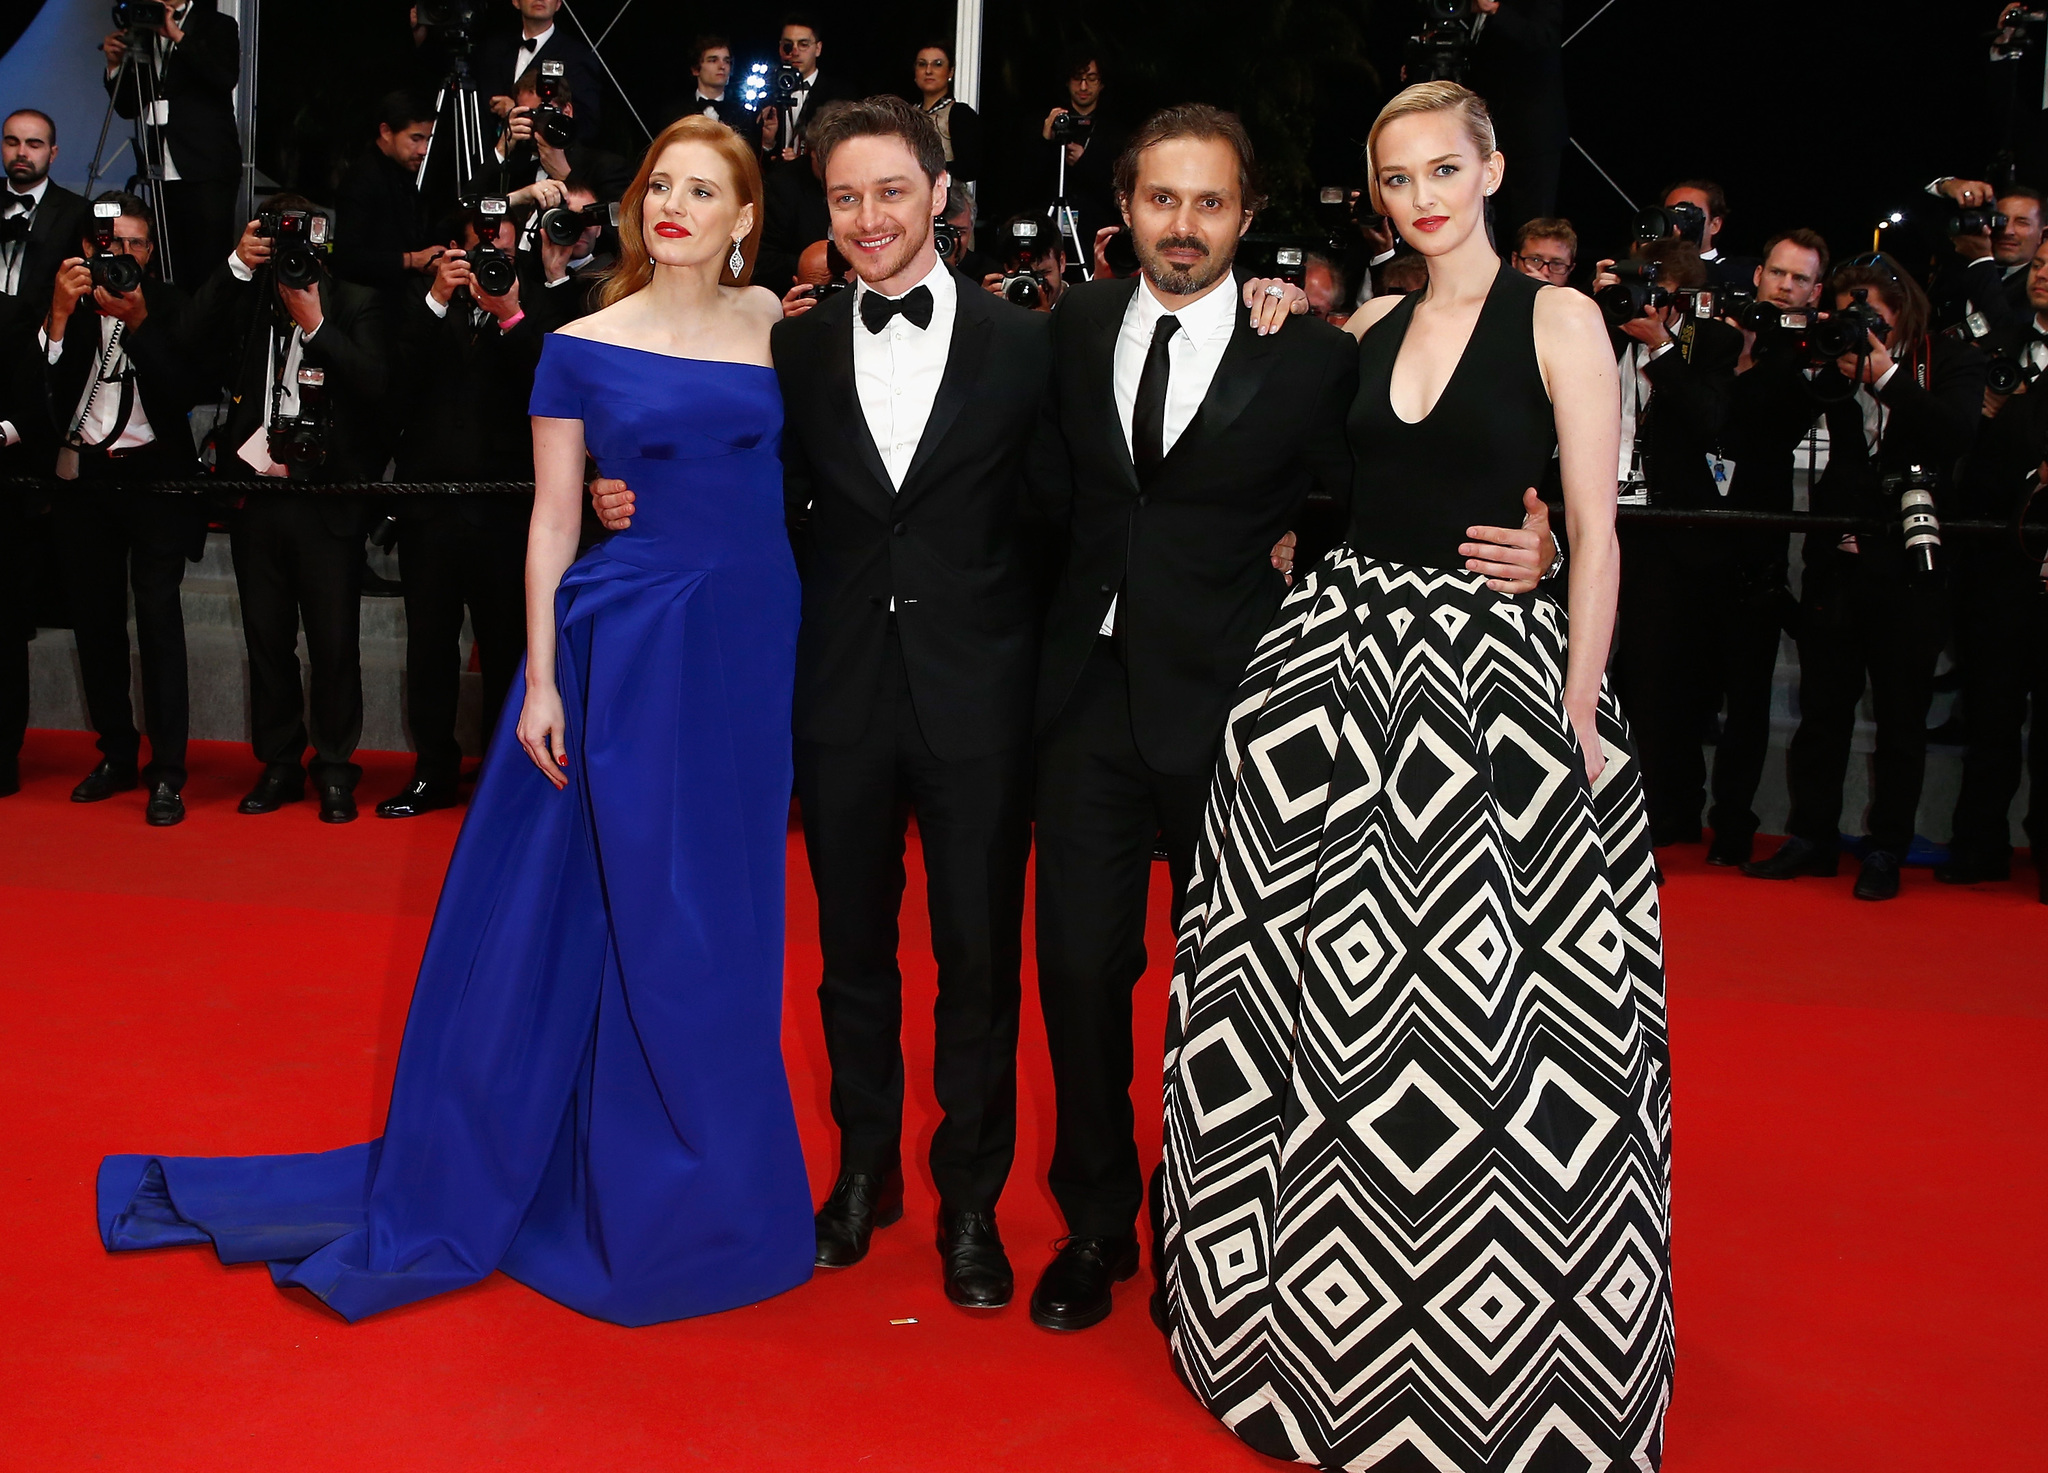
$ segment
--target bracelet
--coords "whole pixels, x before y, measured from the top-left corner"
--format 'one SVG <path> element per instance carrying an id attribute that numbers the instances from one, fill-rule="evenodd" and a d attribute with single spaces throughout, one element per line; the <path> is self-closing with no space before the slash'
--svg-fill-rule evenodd
<path id="1" fill-rule="evenodd" d="M 508 332 L 520 322 L 524 320 L 526 315 L 523 308 L 510 317 L 500 320 L 499 326 L 503 332 Z"/>

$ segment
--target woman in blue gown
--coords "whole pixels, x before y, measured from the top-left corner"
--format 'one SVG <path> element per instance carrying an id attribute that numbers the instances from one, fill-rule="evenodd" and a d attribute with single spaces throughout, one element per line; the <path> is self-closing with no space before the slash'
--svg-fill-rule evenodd
<path id="1" fill-rule="evenodd" d="M 98 1176 L 98 1226 L 109 1250 L 211 1242 L 224 1262 L 267 1261 L 278 1284 L 306 1287 L 350 1320 L 478 1281 L 496 1268 L 585 1315 L 636 1326 L 753 1303 L 808 1280 L 814 1249 L 811 1203 L 780 1047 L 786 818 L 791 784 L 790 706 L 800 590 L 782 524 L 779 394 L 767 342 L 780 308 L 768 292 L 745 286 L 759 232 L 760 178 L 750 150 L 718 122 L 693 115 L 656 139 L 621 207 L 622 258 L 603 309 L 547 339 L 532 397 L 538 490 L 528 555 L 529 651 L 523 710 L 501 722 L 451 863 L 415 989 L 382 1139 L 323 1153 L 249 1158 L 107 1157 Z M 575 558 L 586 454 L 641 493 L 633 527 Z"/>

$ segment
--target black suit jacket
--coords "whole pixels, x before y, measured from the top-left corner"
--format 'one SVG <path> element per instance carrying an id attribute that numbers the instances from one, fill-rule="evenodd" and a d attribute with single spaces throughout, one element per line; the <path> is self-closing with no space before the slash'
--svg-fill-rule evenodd
<path id="1" fill-rule="evenodd" d="M 85 198 L 51 181 L 38 205 L 24 246 L 17 292 L 11 297 L 0 294 L 0 323 L 10 327 L 25 327 L 31 334 L 48 310 L 55 276 L 63 260 L 80 255 L 90 216 Z"/>
<path id="2" fill-rule="evenodd" d="M 376 423 L 388 378 L 386 308 L 384 298 L 371 289 L 335 279 L 323 272 L 317 280 L 324 320 L 320 329 L 304 346 L 302 364 L 326 370 L 325 392 L 331 409 L 331 447 L 325 465 L 293 474 L 294 478 L 321 481 L 372 480 L 382 475 L 383 464 L 375 449 L 387 442 Z M 271 407 L 270 324 L 282 321 L 285 341 L 292 323 L 283 315 L 267 271 L 245 284 L 224 261 L 194 297 L 195 319 L 211 328 L 231 406 L 217 437 L 219 463 L 229 475 L 249 474 L 236 453 L 256 430 L 267 425 Z M 324 496 L 318 498 L 332 530 L 343 535 L 360 522 L 361 508 L 356 497 Z"/>
<path id="3" fill-rule="evenodd" d="M 1988 256 L 1967 262 L 1952 254 L 1930 283 L 1929 294 L 1934 310 L 1934 325 L 1940 329 L 1960 323 L 1973 312 L 1981 315 L 1988 329 L 1996 334 L 2021 331 L 2034 315 L 2027 293 L 2028 270 L 2023 266 L 2009 273 Z"/>
<path id="4" fill-rule="evenodd" d="M 148 420 L 168 474 L 197 474 L 197 466 L 186 417 L 206 389 L 204 368 L 191 340 L 190 298 L 169 282 L 146 278 L 141 288 L 148 311 L 141 327 L 123 334 L 123 346 L 135 372 L 135 396 Z M 47 365 L 46 378 L 51 426 L 60 439 L 68 432 L 100 359 L 100 314 L 88 299 L 80 302 L 67 321 L 56 362 Z"/>
<path id="5" fill-rule="evenodd" d="M 892 597 L 908 682 L 920 729 L 936 756 L 949 761 L 990 755 L 1028 740 L 1037 663 L 1036 606 L 1026 551 L 1027 451 L 1039 424 L 1049 371 L 1049 320 L 1001 301 L 956 277 L 957 308 L 946 369 L 917 451 L 900 488 L 893 488 L 860 407 L 854 376 L 855 291 L 834 294 L 808 313 L 775 326 L 772 342 L 785 405 L 785 488 L 804 584 L 795 701 L 795 733 L 801 740 L 845 744 L 863 735 L 879 687 Z"/>
<path id="6" fill-rule="evenodd" d="M 531 480 L 534 472 L 528 408 L 544 330 L 530 312 L 505 333 L 494 321 L 477 327 L 471 304 L 459 298 L 451 302 L 445 317 L 432 313 L 423 292 L 404 301 L 398 333 L 400 350 L 392 384 L 407 417 L 396 458 L 400 480 Z M 520 287 L 522 304 L 529 284 L 523 275 Z M 462 499 L 497 502 L 496 495 Z"/>
<path id="7" fill-rule="evenodd" d="M 1270 548 L 1298 519 L 1312 489 L 1348 508 L 1352 467 L 1344 426 L 1357 384 L 1357 347 L 1349 336 L 1315 318 L 1292 317 L 1275 336 L 1258 337 L 1240 303 L 1236 328 L 1199 412 L 1153 475 L 1141 483 L 1118 414 L 1112 379 L 1115 343 L 1138 277 L 1072 287 L 1052 315 L 1054 388 L 1049 415 L 1034 453 L 1034 477 L 1048 516 L 1065 530 L 1065 564 L 1047 617 L 1037 710 L 1041 730 L 1059 716 L 1091 651 L 1113 596 L 1118 596 L 1135 740 L 1144 760 L 1158 771 L 1196 776 L 1213 761 L 1230 703 L 1252 654 L 1286 592 L 1285 580 L 1269 563 Z"/>
<path id="8" fill-rule="evenodd" d="M 232 181 L 242 162 L 232 94 L 239 78 L 240 51 L 238 22 L 201 3 L 193 5 L 183 23 L 184 39 L 169 51 L 158 87 L 158 95 L 170 102 L 165 134 L 172 160 L 181 178 L 194 181 Z M 114 77 L 104 81 L 120 117 L 132 119 L 140 112 L 140 90 L 136 79 L 139 56 L 121 74 L 118 89 Z"/>
<path id="9" fill-rule="evenodd" d="M 562 61 L 574 109 L 574 137 L 585 143 L 596 138 L 602 119 L 605 83 L 594 54 L 567 15 L 558 15 L 554 33 L 526 64 L 531 67 L 545 60 Z M 513 96 L 516 80 L 513 72 L 522 37 L 516 30 L 492 34 L 478 43 L 470 69 L 486 105 L 493 96 Z"/>
<path id="10" fill-rule="evenodd" d="M 394 292 L 407 285 L 413 274 L 405 271 L 401 257 L 435 242 L 427 202 L 418 187 L 419 176 L 386 156 L 374 143 L 360 153 L 337 190 L 333 263 L 336 276 L 368 287 Z"/>
<path id="11" fill-rule="evenodd" d="M 764 185 L 762 240 L 755 264 L 754 282 L 782 296 L 794 283 L 799 259 L 805 248 L 830 236 L 830 218 L 822 183 L 813 172 L 809 157 L 802 157 L 793 163 L 769 173 Z"/>
<path id="12" fill-rule="evenodd" d="M 1737 329 L 1716 320 L 1691 320 L 1680 327 L 1677 347 L 1650 362 L 1643 371 L 1652 388 L 1639 421 L 1645 474 L 1654 504 L 1683 507 L 1716 507 L 1723 504 L 1708 467 L 1707 455 L 1720 445 L 1742 339 Z M 1617 333 L 1614 338 L 1625 350 L 1633 341 Z"/>

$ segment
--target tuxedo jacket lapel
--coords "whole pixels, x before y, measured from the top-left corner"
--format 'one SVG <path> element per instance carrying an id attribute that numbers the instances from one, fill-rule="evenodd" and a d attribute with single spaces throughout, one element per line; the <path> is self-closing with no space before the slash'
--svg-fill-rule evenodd
<path id="1" fill-rule="evenodd" d="M 987 353 L 993 303 L 986 293 L 955 277 L 956 308 L 945 371 L 917 449 L 895 500 L 900 508 L 923 490 L 921 476 L 970 399 Z"/>
<path id="2" fill-rule="evenodd" d="M 1275 337 L 1260 336 L 1250 325 L 1248 311 L 1240 305 L 1234 330 L 1196 418 L 1175 443 L 1174 451 L 1180 452 L 1194 442 L 1222 434 L 1235 422 L 1262 386 L 1272 366 Z M 1165 461 L 1170 462 L 1175 458 L 1170 452 Z"/>
<path id="3" fill-rule="evenodd" d="M 868 474 L 850 479 L 869 493 L 871 501 L 889 515 L 895 499 L 895 491 L 866 420 L 855 381 L 852 334 L 856 329 L 854 308 L 855 290 L 833 294 L 826 304 L 814 310 L 825 316 L 821 324 L 829 329 L 823 369 L 826 417 L 843 431 L 839 447 L 821 446 L 816 454 L 829 454 L 836 448 L 853 457 Z"/>
<path id="4" fill-rule="evenodd" d="M 1079 402 L 1100 419 L 1093 432 L 1107 440 L 1112 457 L 1134 494 L 1138 488 L 1138 476 L 1117 406 L 1114 377 L 1117 340 L 1133 293 L 1140 287 L 1138 277 L 1119 279 L 1116 290 L 1100 293 L 1097 315 L 1082 324 L 1076 368 L 1080 378 Z"/>

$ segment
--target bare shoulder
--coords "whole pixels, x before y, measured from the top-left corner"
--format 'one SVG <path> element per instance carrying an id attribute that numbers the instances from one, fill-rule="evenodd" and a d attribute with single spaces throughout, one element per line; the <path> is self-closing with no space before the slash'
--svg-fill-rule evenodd
<path id="1" fill-rule="evenodd" d="M 619 331 L 629 318 L 628 309 L 631 297 L 609 305 L 564 324 L 553 330 L 563 335 L 616 344 L 623 342 Z"/>
<path id="2" fill-rule="evenodd" d="M 1401 294 L 1374 296 L 1349 318 L 1343 329 L 1361 341 L 1365 332 L 1392 312 L 1402 299 Z"/>
<path id="3" fill-rule="evenodd" d="M 760 286 L 722 288 L 741 312 L 749 318 L 762 321 L 772 325 L 782 319 L 783 311 L 780 299 L 766 287 Z"/>
<path id="4" fill-rule="evenodd" d="M 1539 354 L 1553 350 L 1578 351 L 1591 344 L 1606 352 L 1608 340 L 1605 320 L 1597 303 L 1590 297 L 1572 288 L 1546 285 L 1539 289 L 1534 300 L 1532 322 Z"/>

